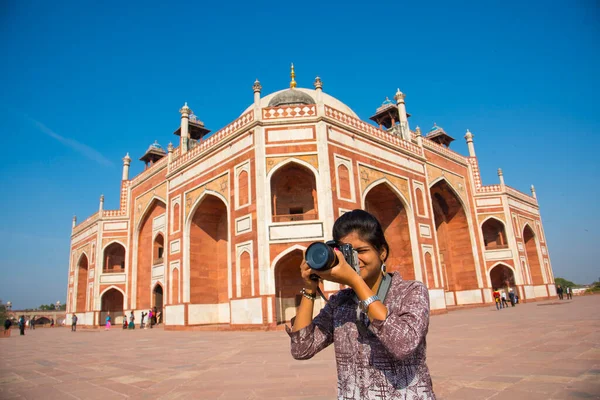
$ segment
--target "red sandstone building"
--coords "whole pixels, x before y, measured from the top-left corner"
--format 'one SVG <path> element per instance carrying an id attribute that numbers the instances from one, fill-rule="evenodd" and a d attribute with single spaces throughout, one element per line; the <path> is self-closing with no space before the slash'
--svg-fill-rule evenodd
<path id="1" fill-rule="evenodd" d="M 410 130 L 402 92 L 397 91 L 394 102 L 387 100 L 371 118 L 378 126 L 363 122 L 347 105 L 323 92 L 321 79 L 315 79 L 314 90 L 297 88 L 292 74 L 291 88 L 262 97 L 259 81 L 254 84 L 254 103 L 237 119 L 212 135 L 185 104 L 180 110 L 179 147 L 164 150 L 155 142 L 142 157 L 147 169 L 129 180 L 130 156 L 124 158 L 119 210 L 104 210 L 101 196 L 99 211 L 79 224 L 73 221 L 67 307 L 68 316 L 77 313 L 81 324 L 99 325 L 109 310 L 117 323 L 120 316 L 133 310 L 139 323 L 141 312 L 155 306 L 162 310 L 165 326 L 172 329 L 209 324 L 223 324 L 241 328 L 275 326 L 293 317 L 302 286 L 298 268 L 304 250 L 311 242 L 329 240 L 334 220 L 347 210 L 362 208 L 376 215 L 382 223 L 391 248 L 388 269 L 400 271 L 404 279 L 416 279 L 428 285 L 433 312 L 443 312 L 451 307 L 491 303 L 493 289 L 511 285 L 525 301 L 555 296 L 554 280 L 535 191 L 530 196 L 505 185 L 499 169 L 500 184 L 485 186 L 481 181 L 472 134 L 467 130 L 468 157 L 447 148 L 453 139 L 438 125 L 426 134 Z M 339 285 L 325 282 L 325 292 L 335 292 Z"/>

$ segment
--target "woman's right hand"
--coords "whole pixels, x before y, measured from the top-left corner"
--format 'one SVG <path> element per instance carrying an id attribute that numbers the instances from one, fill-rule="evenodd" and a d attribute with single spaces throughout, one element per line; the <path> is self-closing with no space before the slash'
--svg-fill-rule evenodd
<path id="1" fill-rule="evenodd" d="M 315 271 L 308 266 L 305 259 L 304 258 L 300 266 L 301 275 L 304 282 L 304 288 L 308 290 L 312 290 L 313 292 L 317 290 L 318 284 L 319 282 L 310 278 L 311 275 L 315 274 Z"/>

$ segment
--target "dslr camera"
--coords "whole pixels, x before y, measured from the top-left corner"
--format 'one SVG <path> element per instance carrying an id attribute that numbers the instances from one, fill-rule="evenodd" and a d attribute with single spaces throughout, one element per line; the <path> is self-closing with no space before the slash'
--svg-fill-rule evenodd
<path id="1" fill-rule="evenodd" d="M 360 273 L 360 267 L 357 253 L 350 244 L 337 244 L 334 240 L 323 243 L 321 242 L 314 242 L 308 247 L 305 253 L 305 259 L 308 266 L 315 271 L 324 271 L 332 268 L 339 263 L 337 256 L 333 249 L 337 247 L 342 254 L 346 262 L 358 273 Z M 310 279 L 316 280 L 319 279 L 317 275 L 313 274 Z"/>

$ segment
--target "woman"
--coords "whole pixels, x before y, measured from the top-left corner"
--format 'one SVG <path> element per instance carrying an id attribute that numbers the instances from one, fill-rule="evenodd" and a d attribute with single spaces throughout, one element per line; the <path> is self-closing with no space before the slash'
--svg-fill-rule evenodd
<path id="1" fill-rule="evenodd" d="M 333 238 L 338 244 L 350 244 L 358 254 L 360 270 L 359 274 L 345 261 L 343 255 L 335 248 L 338 264 L 329 270 L 319 270 L 317 274 L 321 279 L 343 284 L 349 287 L 331 296 L 329 301 L 316 317 L 312 318 L 318 283 L 309 277 L 316 272 L 303 261 L 300 268 L 304 284 L 301 301 L 292 328 L 286 327 L 291 339 L 291 352 L 295 359 L 308 359 L 334 342 L 338 377 L 338 399 L 435 399 L 430 376 L 426 363 L 426 338 L 429 320 L 429 300 L 427 288 L 420 282 L 403 280 L 398 273 L 386 274 L 385 261 L 390 250 L 380 224 L 375 217 L 363 210 L 355 210 L 344 214 L 334 223 Z M 383 281 L 382 288 L 390 284 L 386 294 L 379 292 L 380 296 L 385 298 L 383 302 L 376 295 Z"/>
<path id="2" fill-rule="evenodd" d="M 111 326 L 111 320 L 110 313 L 109 311 L 106 317 L 106 321 L 105 330 L 110 330 Z"/>

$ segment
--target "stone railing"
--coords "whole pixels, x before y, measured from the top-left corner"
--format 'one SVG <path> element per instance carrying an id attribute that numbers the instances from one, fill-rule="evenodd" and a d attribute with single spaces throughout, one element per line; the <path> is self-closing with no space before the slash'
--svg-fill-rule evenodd
<path id="1" fill-rule="evenodd" d="M 484 186 L 480 186 L 477 190 L 478 193 L 484 193 L 501 192 L 501 186 L 499 185 L 488 185 Z"/>
<path id="2" fill-rule="evenodd" d="M 303 106 L 289 106 L 271 107 L 267 107 L 262 109 L 262 118 L 266 120 L 278 119 L 285 118 L 291 118 L 312 117 L 317 115 L 316 105 L 305 105 Z"/>
<path id="3" fill-rule="evenodd" d="M 175 152 L 173 155 L 173 162 L 169 166 L 169 171 L 175 170 L 182 165 L 191 160 L 208 149 L 213 147 L 222 140 L 230 136 L 250 123 L 254 120 L 254 111 L 252 110 L 243 115 L 212 135 L 208 138 L 200 142 L 192 149 L 184 154 L 178 155 L 175 159 Z"/>
<path id="4" fill-rule="evenodd" d="M 130 185 L 134 186 L 138 184 L 138 183 L 149 175 L 159 170 L 167 163 L 168 157 L 169 156 L 165 156 L 158 161 L 150 166 L 145 170 L 133 179 L 130 181 Z"/>
<path id="5" fill-rule="evenodd" d="M 421 156 L 423 155 L 422 149 L 419 146 L 366 123 L 359 119 L 351 116 L 326 105 L 325 106 L 325 115 L 354 128 L 362 132 L 385 141 L 388 143 L 401 148 L 411 153 Z"/>
<path id="6" fill-rule="evenodd" d="M 72 236 L 82 231 L 90 225 L 91 225 L 99 219 L 99 213 L 97 212 L 92 215 L 80 223 L 73 229 Z"/>
<path id="7" fill-rule="evenodd" d="M 424 147 L 425 147 L 431 150 L 442 154 L 449 158 L 462 164 L 467 163 L 467 157 L 464 156 L 449 149 L 444 146 L 425 138 L 422 139 Z"/>
<path id="8" fill-rule="evenodd" d="M 537 204 L 537 199 L 536 199 L 532 196 L 530 196 L 511 187 L 507 186 L 506 185 L 506 190 L 507 194 L 508 194 L 523 201 L 532 203 Z"/>
<path id="9" fill-rule="evenodd" d="M 103 217 L 117 217 L 126 215 L 126 210 L 122 209 L 123 210 L 103 210 Z"/>

